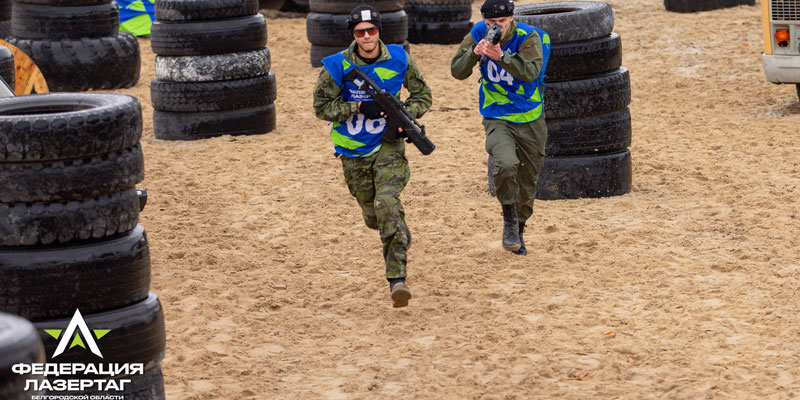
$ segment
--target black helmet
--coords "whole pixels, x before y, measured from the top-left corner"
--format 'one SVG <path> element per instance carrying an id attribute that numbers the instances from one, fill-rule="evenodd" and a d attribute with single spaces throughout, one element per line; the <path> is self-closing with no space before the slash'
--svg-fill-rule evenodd
<path id="1" fill-rule="evenodd" d="M 376 26 L 381 31 L 381 17 L 379 12 L 374 7 L 363 5 L 361 5 L 354 8 L 350 13 L 347 19 L 347 28 L 352 32 L 355 26 L 362 22 L 369 22 Z"/>

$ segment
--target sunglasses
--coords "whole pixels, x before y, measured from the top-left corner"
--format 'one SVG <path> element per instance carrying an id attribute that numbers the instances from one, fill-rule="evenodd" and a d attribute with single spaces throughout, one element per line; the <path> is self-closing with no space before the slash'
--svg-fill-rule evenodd
<path id="1" fill-rule="evenodd" d="M 375 36 L 378 32 L 378 28 L 373 26 L 373 27 L 362 29 L 355 29 L 353 32 L 355 37 L 359 38 L 364 37 L 367 32 L 370 36 Z"/>

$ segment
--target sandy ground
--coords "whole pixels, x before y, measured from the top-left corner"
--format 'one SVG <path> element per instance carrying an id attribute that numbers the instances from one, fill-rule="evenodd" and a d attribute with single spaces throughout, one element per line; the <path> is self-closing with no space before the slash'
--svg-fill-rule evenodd
<path id="1" fill-rule="evenodd" d="M 449 60 L 456 46 L 414 45 L 412 51 L 434 93 L 434 107 L 422 120 L 438 149 L 426 158 L 410 147 L 412 179 L 402 195 L 414 241 L 409 256 L 409 283 L 414 295 L 409 308 L 391 309 L 377 233 L 364 227 L 358 207 L 345 188 L 339 161 L 333 157 L 327 125 L 313 116 L 311 93 L 319 70 L 310 66 L 303 18 L 269 18 L 269 45 L 279 86 L 277 130 L 266 135 L 171 143 L 153 139 L 149 84 L 154 77 L 154 57 L 147 39 L 141 39 L 143 74 L 137 87 L 121 91 L 141 98 L 145 117 L 144 151 L 149 202 L 142 216 L 152 250 L 153 290 L 159 294 L 167 316 L 168 350 L 163 366 L 169 399 L 576 398 L 800 398 L 800 314 L 799 198 L 800 108 L 794 86 L 765 83 L 761 63 L 760 5 L 686 15 L 666 12 L 660 0 L 611 0 L 632 82 L 633 190 L 623 197 L 537 203 L 526 235 L 530 256 L 518 257 L 502 250 L 500 206 L 487 194 L 486 163 L 475 80 L 457 81 L 449 76 Z"/>

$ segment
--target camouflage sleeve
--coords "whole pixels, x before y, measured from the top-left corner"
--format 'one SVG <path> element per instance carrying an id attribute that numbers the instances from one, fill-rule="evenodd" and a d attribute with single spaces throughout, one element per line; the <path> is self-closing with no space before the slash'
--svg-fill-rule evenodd
<path id="1" fill-rule="evenodd" d="M 334 80 L 323 66 L 316 84 L 313 95 L 313 106 L 315 114 L 319 119 L 335 122 L 343 121 L 358 113 L 358 109 L 357 102 L 345 102 L 341 96 L 341 90 Z"/>
<path id="2" fill-rule="evenodd" d="M 411 57 L 407 55 L 408 64 L 405 78 L 404 85 L 411 95 L 405 102 L 412 114 L 417 118 L 421 117 L 432 106 L 432 93 L 430 88 L 425 81 L 417 65 Z"/>
<path id="3" fill-rule="evenodd" d="M 470 76 L 476 63 L 480 60 L 480 56 L 474 54 L 473 50 L 476 44 L 474 41 L 470 32 L 468 32 L 462 41 L 457 51 L 451 60 L 451 74 L 455 79 L 463 80 Z"/>
<path id="4" fill-rule="evenodd" d="M 521 45 L 519 52 L 513 54 L 505 53 L 498 62 L 501 67 L 516 78 L 527 82 L 531 82 L 537 79 L 543 63 L 542 50 L 542 44 L 538 34 L 532 32 L 526 40 Z"/>

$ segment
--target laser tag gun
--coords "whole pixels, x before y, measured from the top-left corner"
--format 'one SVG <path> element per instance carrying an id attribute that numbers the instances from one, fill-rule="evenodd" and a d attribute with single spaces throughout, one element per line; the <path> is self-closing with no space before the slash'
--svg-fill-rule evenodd
<path id="1" fill-rule="evenodd" d="M 493 45 L 497 45 L 502 38 L 502 29 L 499 24 L 495 23 L 488 29 L 483 38 L 488 42 Z M 480 63 L 486 62 L 486 55 L 482 55 L 480 59 Z"/>
<path id="2" fill-rule="evenodd" d="M 425 133 L 425 127 L 419 123 L 409 112 L 404 104 L 391 94 L 386 92 L 363 72 L 357 68 L 353 67 L 351 71 L 343 79 L 352 81 L 361 89 L 367 92 L 374 100 L 384 113 L 387 119 L 387 126 L 384 132 L 384 139 L 390 143 L 397 139 L 398 135 L 397 128 L 402 128 L 402 134 L 407 138 L 407 142 L 414 144 L 423 155 L 428 155 L 435 149 L 435 145 L 428 139 Z"/>

